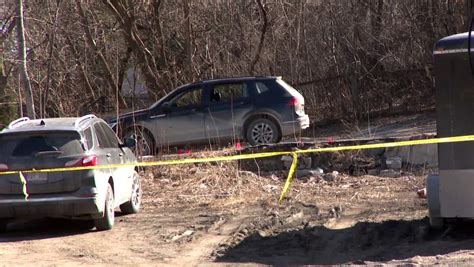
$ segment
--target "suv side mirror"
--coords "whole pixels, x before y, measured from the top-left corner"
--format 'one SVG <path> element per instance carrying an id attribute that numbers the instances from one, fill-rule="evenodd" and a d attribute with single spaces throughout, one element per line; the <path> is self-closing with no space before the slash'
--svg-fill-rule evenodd
<path id="1" fill-rule="evenodd" d="M 123 145 L 124 147 L 128 147 L 131 148 L 136 146 L 136 140 L 133 138 L 125 138 L 124 141 Z"/>

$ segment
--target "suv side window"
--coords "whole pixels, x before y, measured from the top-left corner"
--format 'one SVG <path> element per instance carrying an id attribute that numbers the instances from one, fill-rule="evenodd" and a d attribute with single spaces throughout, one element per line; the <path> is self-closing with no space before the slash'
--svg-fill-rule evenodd
<path id="1" fill-rule="evenodd" d="M 259 95 L 264 93 L 270 90 L 269 89 L 263 82 L 256 82 L 256 84 L 255 85 L 257 94 L 259 94 Z"/>
<path id="2" fill-rule="evenodd" d="M 181 109 L 195 107 L 200 106 L 202 102 L 202 95 L 203 91 L 202 88 L 193 88 L 180 95 L 172 101 L 172 107 Z"/>
<path id="3" fill-rule="evenodd" d="M 84 131 L 84 136 L 86 144 L 85 145 L 87 146 L 87 150 L 91 149 L 93 146 L 93 140 L 92 129 L 90 127 L 85 130 Z"/>
<path id="4" fill-rule="evenodd" d="M 94 129 L 96 133 L 98 142 L 98 146 L 101 148 L 106 148 L 110 147 L 110 145 L 104 132 L 102 128 L 103 127 L 100 127 L 99 123 L 95 123 L 97 124 L 94 124 Z"/>
<path id="5" fill-rule="evenodd" d="M 102 128 L 107 139 L 109 149 L 110 148 L 118 148 L 119 146 L 119 141 L 117 137 L 113 131 L 111 130 L 109 126 L 102 122 L 98 123 Z"/>
<path id="6" fill-rule="evenodd" d="M 210 93 L 210 102 L 231 102 L 235 101 L 239 99 L 246 98 L 249 96 L 248 92 L 247 83 L 230 83 L 228 84 L 219 84 L 215 85 Z"/>

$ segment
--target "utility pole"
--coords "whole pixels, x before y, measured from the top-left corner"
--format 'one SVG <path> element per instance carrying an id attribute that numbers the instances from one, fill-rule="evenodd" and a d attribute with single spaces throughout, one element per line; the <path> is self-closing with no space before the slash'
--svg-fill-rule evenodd
<path id="1" fill-rule="evenodd" d="M 21 83 L 25 93 L 25 97 L 26 103 L 27 114 L 30 119 L 36 119 L 32 90 L 31 85 L 27 70 L 26 57 L 26 50 L 24 30 L 23 5 L 23 0 L 17 0 L 16 21 L 17 25 L 17 33 L 18 51 L 19 67 L 19 71 Z"/>

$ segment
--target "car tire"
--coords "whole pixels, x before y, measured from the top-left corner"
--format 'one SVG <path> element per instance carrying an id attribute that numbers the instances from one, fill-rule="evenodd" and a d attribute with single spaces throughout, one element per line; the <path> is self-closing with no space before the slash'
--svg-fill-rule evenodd
<path id="1" fill-rule="evenodd" d="M 105 201 L 104 213 L 102 218 L 96 219 L 94 220 L 95 224 L 97 230 L 101 231 L 106 230 L 111 230 L 114 224 L 115 211 L 114 196 L 114 194 L 112 188 L 110 184 L 108 184 L 108 186 Z"/>
<path id="2" fill-rule="evenodd" d="M 139 212 L 141 203 L 142 192 L 141 187 L 140 178 L 139 174 L 135 171 L 133 178 L 132 191 L 131 196 L 129 201 L 121 205 L 120 206 L 120 210 L 125 214 L 134 214 Z"/>
<path id="3" fill-rule="evenodd" d="M 76 222 L 77 228 L 83 230 L 90 230 L 95 227 L 95 221 L 92 219 L 88 220 L 80 220 Z"/>
<path id="4" fill-rule="evenodd" d="M 152 155 L 155 153 L 155 144 L 153 138 L 147 131 L 142 128 L 138 127 L 134 128 L 132 128 L 128 129 L 124 136 L 126 138 L 132 138 L 136 140 L 136 144 L 134 148 L 133 146 L 133 151 L 137 156 Z"/>
<path id="5" fill-rule="evenodd" d="M 429 217 L 429 221 L 430 227 L 434 230 L 440 230 L 444 229 L 445 225 L 445 220 L 444 218 L 436 217 Z"/>
<path id="6" fill-rule="evenodd" d="M 273 121 L 265 118 L 260 118 L 254 120 L 250 122 L 246 130 L 246 139 L 249 144 L 254 145 L 262 145 L 274 143 L 278 142 L 280 135 L 278 128 Z"/>

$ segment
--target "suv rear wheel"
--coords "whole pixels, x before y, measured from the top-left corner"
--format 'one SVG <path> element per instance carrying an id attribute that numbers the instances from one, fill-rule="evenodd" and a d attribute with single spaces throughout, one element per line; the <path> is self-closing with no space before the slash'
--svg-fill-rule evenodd
<path id="1" fill-rule="evenodd" d="M 252 121 L 248 126 L 246 132 L 246 141 L 252 145 L 262 145 L 267 144 L 274 143 L 278 142 L 280 133 L 275 123 L 268 119 L 264 118 L 260 118 Z"/>
<path id="2" fill-rule="evenodd" d="M 153 139 L 147 131 L 142 128 L 138 127 L 134 128 L 132 128 L 128 129 L 124 136 L 126 138 L 132 138 L 136 140 L 136 145 L 133 149 L 133 152 L 138 156 L 149 155 L 153 155 L 155 151 L 155 147 Z"/>
<path id="3" fill-rule="evenodd" d="M 129 201 L 121 205 L 120 206 L 120 210 L 125 214 L 131 214 L 138 213 L 138 212 L 140 208 L 142 192 L 141 189 L 140 178 L 139 174 L 135 171 L 133 178 L 132 191 L 131 196 Z"/>
<path id="4" fill-rule="evenodd" d="M 115 210 L 114 195 L 112 188 L 110 184 L 108 184 L 107 192 L 106 195 L 104 213 L 103 217 L 95 220 L 95 225 L 98 231 L 108 230 L 112 229 L 112 228 L 114 224 L 114 219 L 115 213 L 114 215 Z"/>

